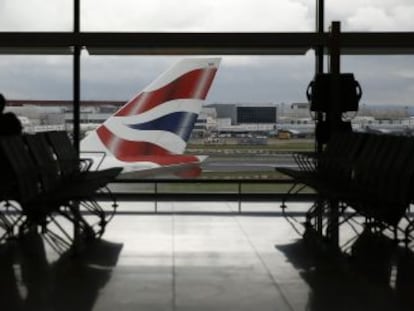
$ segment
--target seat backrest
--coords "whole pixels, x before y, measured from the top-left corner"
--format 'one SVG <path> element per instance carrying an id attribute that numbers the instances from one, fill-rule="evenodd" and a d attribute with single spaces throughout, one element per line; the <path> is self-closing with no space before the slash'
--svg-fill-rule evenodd
<path id="1" fill-rule="evenodd" d="M 39 133 L 32 135 L 25 135 L 24 138 L 29 150 L 31 155 L 39 170 L 43 191 L 47 192 L 51 191 L 57 187 L 60 183 L 61 179 L 58 162 L 50 146 L 47 142 L 45 133 Z"/>
<path id="2" fill-rule="evenodd" d="M 414 163 L 413 159 L 414 149 L 414 137 L 400 137 L 398 149 L 393 148 L 399 150 L 395 154 L 390 160 L 389 167 L 386 171 L 386 177 L 389 182 L 392 186 L 392 193 L 390 193 L 395 199 L 408 204 L 412 198 L 412 190 L 414 175 Z"/>
<path id="3" fill-rule="evenodd" d="M 78 173 L 80 169 L 79 158 L 77 153 L 71 141 L 70 140 L 66 131 L 52 131 L 46 133 L 46 137 L 48 142 L 52 148 L 55 155 L 59 164 L 60 173 L 64 176 L 69 176 L 75 173 Z"/>
<path id="4" fill-rule="evenodd" d="M 412 183 L 414 176 L 414 163 L 412 156 L 414 153 L 414 139 L 411 137 L 395 137 L 393 140 L 393 144 L 390 149 L 396 150 L 389 155 L 388 163 L 383 168 L 383 177 L 379 182 L 381 187 L 379 192 L 384 199 L 384 201 L 392 202 L 392 204 L 386 204 L 382 207 L 382 211 L 386 218 L 397 224 L 406 213 L 409 207 L 410 201 L 412 194 Z"/>
<path id="5" fill-rule="evenodd" d="M 383 158 L 382 152 L 383 148 L 382 143 L 383 139 L 379 135 L 375 134 L 365 134 L 366 138 L 363 146 L 358 157 L 355 160 L 353 164 L 353 182 L 357 187 L 365 189 L 369 188 L 372 175 L 376 173 L 379 157 Z"/>
<path id="6" fill-rule="evenodd" d="M 355 178 L 353 182 L 355 189 L 359 189 L 364 191 L 364 195 L 372 198 L 365 204 L 360 204 L 360 207 L 364 213 L 391 225 L 397 225 L 405 213 L 408 207 L 411 193 L 411 182 L 414 177 L 414 163 L 411 156 L 414 152 L 414 139 L 389 135 L 370 134 L 363 151 L 355 164 Z"/>
<path id="7" fill-rule="evenodd" d="M 336 132 L 332 134 L 330 141 L 320 158 L 321 159 L 318 163 L 319 172 L 326 178 L 342 182 L 347 182 L 351 176 L 352 168 L 352 163 L 359 154 L 364 138 L 361 134 L 350 132 Z"/>
<path id="8" fill-rule="evenodd" d="M 29 153 L 28 149 L 23 140 L 23 136 L 20 135 L 16 136 L 0 137 L 0 151 L 2 163 L 2 167 L 4 167 L 7 172 L 5 176 L 11 179 L 4 182 L 14 184 L 13 199 L 23 203 L 28 202 L 39 195 L 42 191 L 40 183 L 38 168 Z"/>

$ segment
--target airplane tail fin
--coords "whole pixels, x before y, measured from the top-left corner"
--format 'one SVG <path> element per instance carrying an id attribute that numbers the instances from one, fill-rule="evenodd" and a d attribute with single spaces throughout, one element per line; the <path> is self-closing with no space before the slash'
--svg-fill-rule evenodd
<path id="1" fill-rule="evenodd" d="M 141 92 L 129 101 L 95 130 L 81 141 L 81 150 L 88 152 L 100 152 L 114 156 L 117 160 L 125 162 L 134 162 L 145 156 L 159 156 L 183 153 L 194 126 L 196 120 L 215 76 L 220 62 L 220 58 L 186 58 L 177 63 L 151 83 Z"/>

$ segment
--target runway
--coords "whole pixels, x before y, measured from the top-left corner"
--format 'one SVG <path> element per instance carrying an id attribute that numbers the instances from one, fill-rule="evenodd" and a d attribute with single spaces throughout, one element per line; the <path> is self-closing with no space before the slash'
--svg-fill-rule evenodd
<path id="1" fill-rule="evenodd" d="M 203 171 L 208 172 L 226 172 L 248 171 L 250 172 L 255 171 L 259 171 L 261 172 L 266 171 L 270 171 L 274 172 L 276 167 L 289 167 L 293 168 L 297 166 L 292 156 L 288 154 L 282 156 L 277 158 L 272 157 L 271 159 L 260 157 L 253 157 L 250 159 L 233 157 L 228 159 L 208 158 L 202 165 Z"/>
<path id="2" fill-rule="evenodd" d="M 216 162 L 212 162 L 204 165 L 203 166 L 203 171 L 208 172 L 224 172 L 229 171 L 227 172 L 246 171 L 274 171 L 275 166 L 274 163 L 230 163 Z"/>

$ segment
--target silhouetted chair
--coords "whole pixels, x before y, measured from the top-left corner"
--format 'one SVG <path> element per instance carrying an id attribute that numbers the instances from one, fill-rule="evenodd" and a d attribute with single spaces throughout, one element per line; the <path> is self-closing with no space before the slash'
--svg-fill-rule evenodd
<path id="1" fill-rule="evenodd" d="M 414 197 L 412 190 L 414 178 L 414 163 L 411 156 L 414 152 L 414 139 L 410 137 L 361 133 L 344 133 L 333 136 L 323 153 L 319 155 L 305 154 L 298 169 L 281 168 L 280 171 L 292 177 L 295 185 L 309 186 L 317 192 L 317 203 L 307 213 L 307 225 L 311 224 L 313 219 L 322 215 L 320 206 L 324 209 L 334 202 L 338 203 L 340 216 L 344 219 L 341 223 L 345 222 L 352 218 L 354 214 L 345 215 L 345 209 L 349 208 L 358 215 L 365 217 L 365 222 L 372 228 L 382 231 L 388 229 L 393 233 L 395 241 L 400 239 L 402 233 L 406 244 L 413 240 L 414 223 L 407 212 Z M 313 161 L 312 165 L 303 165 L 307 161 Z M 288 193 L 287 197 L 292 194 Z"/>
<path id="2" fill-rule="evenodd" d="M 104 185 L 113 180 L 119 175 L 122 170 L 121 167 L 110 168 L 98 171 L 90 170 L 92 164 L 92 160 L 87 158 L 79 158 L 77 153 L 73 145 L 65 131 L 51 131 L 45 133 L 45 137 L 52 149 L 58 163 L 60 172 L 64 180 L 77 181 L 87 179 L 85 180 L 100 182 Z"/>
<path id="3" fill-rule="evenodd" d="M 101 236 L 109 219 L 115 211 L 114 209 L 111 213 L 106 213 L 94 199 L 93 196 L 95 192 L 106 185 L 109 180 L 88 179 L 82 178 L 73 179 L 63 178 L 59 171 L 58 163 L 54 156 L 52 150 L 46 141 L 44 133 L 39 133 L 35 135 L 26 135 L 25 138 L 28 148 L 36 164 L 40 169 L 40 178 L 43 189 L 46 193 L 51 193 L 56 201 L 60 201 L 62 205 L 71 204 L 72 210 L 72 217 L 84 223 L 88 223 L 85 218 L 76 212 L 75 204 L 79 204 L 79 206 L 86 209 L 90 215 L 98 217 L 96 223 L 99 227 L 94 233 Z"/>
<path id="4" fill-rule="evenodd" d="M 75 225 L 79 227 L 80 231 L 89 237 L 100 237 L 104 231 L 108 219 L 103 211 L 93 199 L 94 193 L 108 182 L 107 178 L 103 180 L 84 178 L 70 179 L 64 179 L 57 168 L 57 163 L 49 146 L 46 142 L 42 134 L 33 135 L 5 137 L 0 140 L 0 151 L 5 162 L 9 167 L 9 174 L 15 186 L 7 195 L 9 199 L 18 201 L 21 206 L 25 221 L 20 227 L 20 231 L 24 232 L 40 226 L 44 232 L 50 234 L 51 239 L 60 242 L 64 242 L 55 233 L 49 230 L 48 225 L 52 221 L 67 237 L 69 236 L 56 221 L 54 216 L 57 214 L 63 216 Z M 91 224 L 78 211 L 79 204 L 100 219 L 96 224 Z"/>

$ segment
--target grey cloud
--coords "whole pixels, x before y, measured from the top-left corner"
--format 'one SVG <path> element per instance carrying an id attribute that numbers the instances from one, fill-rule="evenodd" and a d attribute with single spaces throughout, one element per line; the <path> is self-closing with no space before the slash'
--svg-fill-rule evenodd
<path id="1" fill-rule="evenodd" d="M 302 1 L 282 0 L 275 1 L 271 0 L 241 0 L 236 2 L 232 0 L 200 0 L 194 1 L 186 0 L 141 0 L 138 6 L 136 1 L 126 0 L 116 3 L 112 0 L 90 0 L 84 2 L 84 29 L 94 31 L 98 30 L 127 31 L 288 31 L 311 30 L 313 23 L 313 17 L 310 13 L 312 6 L 306 5 Z"/>
<path id="2" fill-rule="evenodd" d="M 241 102 L 252 101 L 271 101 L 275 103 L 297 101 L 305 101 L 304 92 L 306 85 L 312 77 L 313 64 L 312 60 L 309 56 L 276 56 L 272 57 L 268 56 L 257 56 L 251 57 L 251 62 L 249 66 L 242 66 L 226 65 L 227 57 L 225 57 L 215 82 L 214 88 L 209 99 L 212 101 L 237 101 Z"/>
<path id="3" fill-rule="evenodd" d="M 1 0 L 0 5 L 0 31 L 72 31 L 73 19 L 72 15 L 73 9 L 73 0 Z"/>
<path id="4" fill-rule="evenodd" d="M 84 29 L 111 30 L 187 30 L 285 31 L 312 30 L 314 22 L 314 1 L 304 0 L 241 0 L 236 2 L 228 0 L 140 0 L 140 6 L 133 0 L 82 0 L 82 19 Z M 225 57 L 209 96 L 209 101 L 263 101 L 284 102 L 303 101 L 306 86 L 313 75 L 313 55 L 311 51 L 306 56 L 292 57 L 243 56 Z M 140 56 L 101 57 L 82 54 L 82 98 L 87 99 L 106 99 L 127 100 L 180 57 Z M 36 57 L 22 56 L 0 56 L 0 90 L 10 98 L 57 99 L 70 99 L 72 90 L 72 57 L 40 56 Z M 404 56 L 398 57 L 385 56 L 381 57 L 346 57 L 343 61 L 343 70 L 355 72 L 365 91 L 363 101 L 368 104 L 395 104 L 412 105 L 414 96 L 412 73 L 407 65 L 413 63 L 413 57 Z M 412 0 L 332 0 L 327 2 L 326 22 L 335 19 L 343 21 L 343 30 L 391 30 L 383 28 L 414 30 L 413 7 Z M 0 30 L 26 30 L 29 26 L 34 31 L 55 23 L 61 27 L 71 27 L 72 0 L 1 0 L 0 5 Z"/>
<path id="5" fill-rule="evenodd" d="M 142 0 L 138 2 L 134 0 L 82 0 L 81 5 L 81 22 L 83 30 L 92 31 L 253 31 L 312 31 L 314 27 L 314 20 L 315 2 L 307 0 L 197 0 Z M 413 18 L 414 6 L 411 0 L 349 0 L 345 1 L 337 0 L 325 1 L 327 27 L 332 20 L 339 20 L 343 22 L 343 30 L 373 31 L 378 30 L 414 30 L 414 22 Z M 68 31 L 72 29 L 73 20 L 72 16 L 73 6 L 73 0 L 1 0 L 0 5 L 0 30 L 5 31 L 43 31 L 52 30 Z"/>
<path id="6" fill-rule="evenodd" d="M 209 102 L 245 102 L 249 101 L 258 102 L 270 101 L 277 103 L 283 102 L 287 103 L 305 101 L 305 88 L 313 75 L 313 53 L 303 56 L 278 56 L 224 57 L 208 98 Z M 91 57 L 82 58 L 82 99 L 91 99 L 128 100 L 180 57 L 148 57 Z M 70 99 L 72 95 L 72 61 L 70 57 L 22 56 L 0 56 L 0 90 L 10 99 Z M 354 72 L 356 77 L 360 81 L 364 91 L 363 102 L 367 104 L 383 104 L 414 105 L 414 79 L 411 71 L 407 70 L 407 64 L 414 63 L 413 56 L 365 56 L 363 57 L 344 57 L 342 64 L 342 72 Z"/>
<path id="7" fill-rule="evenodd" d="M 326 1 L 326 16 L 327 28 L 332 20 L 338 20 L 342 22 L 342 29 L 346 31 L 414 31 L 414 21 L 412 17 L 414 13 L 414 5 L 411 0 L 367 0 L 363 1 L 357 0 L 353 0 L 341 1 L 338 0 L 334 1 Z"/>
<path id="8" fill-rule="evenodd" d="M 7 98 L 14 99 L 64 99 L 71 98 L 72 90 L 72 61 L 71 57 L 65 56 L 3 56 L 0 56 L 0 90 Z"/>
<path id="9" fill-rule="evenodd" d="M 413 91 L 414 79 L 400 74 L 406 70 L 408 64 L 414 64 L 414 56 L 355 56 L 353 57 L 345 57 L 343 60 L 342 70 L 345 72 L 353 72 L 361 84 L 364 91 L 363 101 L 368 104 L 407 105 L 414 105 L 414 95 Z"/>

